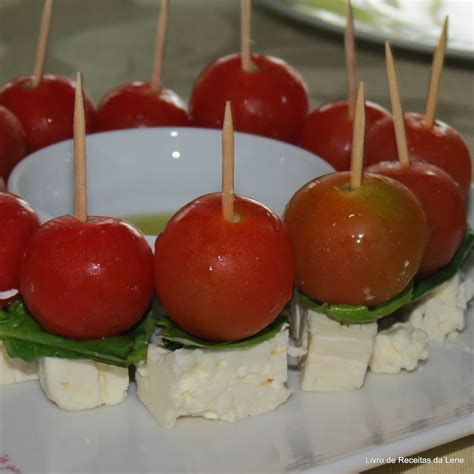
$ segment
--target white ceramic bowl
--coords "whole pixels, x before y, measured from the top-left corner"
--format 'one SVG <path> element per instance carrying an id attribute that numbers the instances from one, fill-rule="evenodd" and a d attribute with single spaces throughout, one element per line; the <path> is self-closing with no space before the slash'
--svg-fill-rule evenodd
<path id="1" fill-rule="evenodd" d="M 217 130 L 190 128 L 147 128 L 95 134 L 87 137 L 88 194 L 88 214 L 120 217 L 136 214 L 159 213 L 173 213 L 188 202 L 201 195 L 220 190 L 221 182 L 221 132 Z M 294 192 L 311 178 L 333 171 L 327 163 L 302 149 L 277 141 L 247 134 L 235 133 L 235 193 L 258 200 L 280 215 Z M 10 191 L 21 196 L 33 206 L 43 221 L 73 212 L 73 141 L 65 141 L 38 151 L 25 159 L 15 168 L 8 183 Z"/>

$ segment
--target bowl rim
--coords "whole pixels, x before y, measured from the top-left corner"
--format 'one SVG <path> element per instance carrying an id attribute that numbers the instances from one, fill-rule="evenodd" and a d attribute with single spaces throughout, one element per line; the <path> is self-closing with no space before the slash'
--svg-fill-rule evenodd
<path id="1" fill-rule="evenodd" d="M 145 127 L 130 129 L 117 130 L 87 134 L 86 139 L 86 149 L 91 142 L 104 140 L 131 135 L 146 135 L 157 134 L 165 136 L 171 134 L 171 132 L 186 133 L 190 133 L 202 136 L 213 137 L 220 143 L 222 134 L 222 130 L 217 128 L 187 127 L 176 127 L 168 126 L 166 127 Z M 73 153 L 73 139 L 68 139 L 48 146 L 29 154 L 18 163 L 10 174 L 7 184 L 7 188 L 9 192 L 20 195 L 19 189 L 19 185 L 26 168 L 28 168 L 31 162 L 46 154 L 53 149 L 66 147 L 70 145 L 70 152 Z M 234 135 L 236 143 L 240 139 L 263 142 L 269 142 L 288 150 L 296 151 L 300 154 L 299 158 L 307 162 L 317 159 L 328 168 L 328 173 L 334 171 L 331 165 L 318 156 L 307 150 L 296 145 L 271 138 L 244 132 L 235 131 Z M 42 218 L 53 218 L 46 212 L 40 211 Z M 147 237 L 157 237 L 153 235 L 143 234 Z"/>

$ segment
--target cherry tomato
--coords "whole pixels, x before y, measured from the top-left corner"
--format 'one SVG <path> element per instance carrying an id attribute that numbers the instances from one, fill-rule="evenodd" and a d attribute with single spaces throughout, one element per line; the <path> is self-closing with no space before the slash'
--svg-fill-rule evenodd
<path id="1" fill-rule="evenodd" d="M 20 121 L 24 129 L 30 153 L 44 147 L 73 137 L 73 122 L 75 91 L 75 83 L 66 78 L 50 75 L 42 76 L 41 81 L 37 87 L 32 86 L 32 77 L 20 77 L 6 84 L 0 91 L 0 104 L 10 110 Z M 85 103 L 87 133 L 94 131 L 95 111 L 90 99 L 85 95 L 84 105 Z"/>
<path id="2" fill-rule="evenodd" d="M 405 124 L 410 157 L 414 161 L 420 161 L 435 165 L 447 172 L 460 186 L 464 197 L 468 197 L 472 172 L 472 166 L 470 154 L 467 146 L 460 134 L 447 124 L 437 120 L 431 129 L 427 128 L 424 124 L 424 116 L 416 113 L 405 113 Z M 383 161 L 398 161 L 398 156 L 392 119 L 387 117 L 376 124 L 367 136 L 366 144 L 365 159 L 367 166 Z"/>
<path id="3" fill-rule="evenodd" d="M 253 54 L 252 59 L 258 69 L 254 72 L 246 72 L 241 67 L 241 54 L 233 54 L 221 58 L 207 67 L 195 82 L 190 101 L 190 115 L 195 126 L 211 128 L 222 128 L 224 110 L 226 101 L 232 101 L 234 124 L 236 130 L 269 137 L 287 142 L 294 143 L 298 141 L 304 121 L 309 109 L 309 103 L 307 87 L 302 78 L 294 69 L 282 60 L 268 56 Z"/>
<path id="4" fill-rule="evenodd" d="M 360 187 L 354 190 L 350 189 L 350 172 L 340 172 L 326 175 L 307 183 L 291 199 L 284 213 L 284 224 L 290 238 L 296 258 L 296 286 L 312 299 L 330 304 L 375 305 L 382 303 L 404 290 L 419 268 L 428 236 L 428 229 L 425 215 L 420 204 L 412 192 L 399 183 L 389 178 L 366 174 Z"/>
<path id="5" fill-rule="evenodd" d="M 367 172 L 379 174 L 387 176 L 400 182 L 413 192 L 422 206 L 426 216 L 429 229 L 429 239 L 418 274 L 419 277 L 426 277 L 441 269 L 449 263 L 462 242 L 466 228 L 466 214 L 463 197 L 459 187 L 452 177 L 436 166 L 423 163 L 416 163 L 408 167 L 403 167 L 397 162 L 382 162 L 368 168 Z"/>
<path id="6" fill-rule="evenodd" d="M 159 92 L 152 92 L 149 83 L 134 82 L 124 84 L 112 90 L 102 100 L 97 111 L 97 131 L 101 131 L 145 127 L 174 126 L 190 126 L 190 120 L 184 105 L 179 97 L 172 91 L 162 87 Z"/>
<path id="7" fill-rule="evenodd" d="M 41 326 L 50 333 L 74 339 L 94 339 L 121 334 L 135 324 L 144 314 L 151 302 L 153 291 L 153 264 L 152 253 L 144 237 L 130 225 L 116 219 L 94 216 L 85 223 L 71 216 L 64 216 L 47 222 L 35 234 L 28 245 L 21 269 L 20 288 L 25 302 Z"/>
<path id="8" fill-rule="evenodd" d="M 24 131 L 18 119 L 8 110 L 0 105 L 0 179 L 8 180 L 9 175 L 17 163 L 26 156 L 27 150 L 27 145 Z M 1 182 L 0 184 L 0 191 L 2 191 Z"/>
<path id="9" fill-rule="evenodd" d="M 25 201 L 14 195 L 7 193 L 0 192 L 0 307 L 4 306 L 17 296 L 17 291 L 20 286 L 20 264 L 27 244 L 30 239 L 39 226 L 39 220 L 35 212 Z"/>
<path id="10" fill-rule="evenodd" d="M 345 171 L 350 169 L 351 161 L 353 121 L 349 118 L 347 100 L 338 102 L 327 104 L 315 110 L 309 114 L 305 121 L 301 137 L 299 143 L 300 146 L 317 155 L 326 161 L 338 171 Z M 383 118 L 388 116 L 388 112 L 380 106 L 370 102 L 366 102 L 366 135 L 373 125 Z"/>
<path id="11" fill-rule="evenodd" d="M 203 196 L 191 202 L 176 213 L 163 232 L 157 238 L 155 248 L 155 286 L 161 303 L 175 322 L 190 334 L 212 341 L 234 341 L 252 336 L 270 324 L 274 320 L 291 297 L 294 275 L 294 263 L 289 241 L 277 216 L 261 204 L 243 197 L 235 196 L 235 211 L 239 222 L 228 222 L 222 218 L 222 198 L 220 192 Z"/>

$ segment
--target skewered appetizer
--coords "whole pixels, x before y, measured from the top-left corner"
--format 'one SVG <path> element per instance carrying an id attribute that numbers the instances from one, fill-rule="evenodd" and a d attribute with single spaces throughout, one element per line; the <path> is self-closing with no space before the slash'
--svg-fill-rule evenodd
<path id="1" fill-rule="evenodd" d="M 439 85 L 447 39 L 447 18 L 434 56 L 432 72 L 425 113 L 406 113 L 404 117 L 410 160 L 424 162 L 439 167 L 452 177 L 459 185 L 464 198 L 468 197 L 472 174 L 472 162 L 468 147 L 459 133 L 448 125 L 436 119 L 436 108 Z M 367 166 L 382 161 L 398 161 L 398 154 L 393 119 L 386 117 L 374 126 L 367 137 L 366 154 L 366 160 Z M 382 148 L 384 153 L 380 154 Z"/>
<path id="2" fill-rule="evenodd" d="M 345 50 L 346 66 L 347 100 L 322 105 L 308 115 L 303 126 L 299 145 L 319 156 L 333 166 L 336 171 L 345 171 L 350 170 L 353 124 L 356 94 L 356 72 L 355 49 L 353 17 L 351 4 L 348 0 L 346 8 Z M 367 134 L 377 122 L 389 116 L 386 110 L 381 106 L 371 102 L 366 102 L 365 106 L 366 128 Z"/>
<path id="3" fill-rule="evenodd" d="M 426 359 L 430 325 L 430 300 L 438 302 L 449 299 L 452 314 L 461 312 L 470 298 L 465 287 L 461 289 L 457 272 L 472 248 L 472 234 L 466 233 L 465 210 L 461 192 L 450 176 L 434 166 L 410 163 L 404 134 L 403 117 L 392 54 L 387 43 L 387 65 L 397 141 L 401 165 L 383 163 L 370 169 L 390 178 L 388 182 L 393 188 L 396 180 L 404 184 L 398 188 L 411 197 L 418 209 L 418 216 L 408 225 L 399 222 L 395 224 L 396 230 L 389 227 L 404 214 L 407 219 L 411 212 L 399 210 L 395 218 L 391 214 L 395 200 L 391 198 L 380 199 L 383 193 L 371 193 L 371 204 L 381 215 L 377 218 L 378 224 L 390 232 L 388 243 L 382 237 L 372 238 L 369 227 L 360 208 L 352 208 L 346 213 L 347 204 L 341 196 L 334 206 L 329 196 L 358 192 L 368 189 L 377 175 L 365 174 L 360 188 L 354 187 L 354 178 L 357 185 L 358 156 L 362 157 L 363 131 L 357 128 L 357 113 L 354 128 L 352 175 L 345 177 L 345 187 L 335 179 L 345 173 L 325 176 L 309 183 L 294 195 L 285 212 L 284 221 L 294 248 L 296 259 L 296 284 L 309 311 L 306 336 L 308 348 L 303 367 L 302 390 L 322 391 L 349 390 L 361 387 L 368 365 L 374 372 L 395 373 L 402 369 L 413 370 L 420 360 Z M 375 321 L 402 308 L 408 314 L 404 323 L 396 321 L 378 333 Z M 396 232 L 406 233 L 411 245 L 418 243 L 416 260 L 408 252 L 403 237 Z M 435 215 L 445 204 L 449 215 L 443 224 Z M 390 264 L 401 256 L 404 269 L 401 273 Z M 386 253 L 385 257 L 371 248 L 383 242 Z M 377 284 L 381 283 L 387 293 L 380 299 Z M 463 328 L 463 324 L 445 325 L 451 331 Z M 358 101 L 358 116 L 362 116 L 363 106 Z M 345 198 L 353 207 L 358 200 Z M 442 326 L 437 316 L 432 326 Z M 371 272 L 380 265 L 378 277 Z M 363 271 L 358 271 L 357 262 L 363 264 Z M 351 351 L 344 348 L 351 339 Z M 389 268 L 386 282 L 382 273 Z M 390 238 L 398 246 L 391 248 Z M 347 227 L 352 231 L 345 239 Z M 458 303 L 456 296 L 464 294 Z M 401 284 L 396 289 L 391 283 Z M 377 264 L 371 260 L 377 255 Z M 358 291 L 351 294 L 353 287 Z"/>
<path id="4" fill-rule="evenodd" d="M 153 270 L 152 253 L 143 235 L 126 223 L 117 219 L 87 216 L 86 201 L 85 144 L 85 122 L 81 80 L 78 74 L 76 97 L 75 126 L 76 202 L 76 215 L 56 218 L 38 228 L 26 247 L 21 263 L 20 288 L 25 305 L 20 302 L 11 305 L 0 316 L 0 337 L 10 358 L 19 358 L 27 362 L 38 362 L 39 381 L 46 395 L 61 408 L 68 410 L 79 410 L 120 403 L 125 398 L 129 382 L 127 366 L 146 356 L 146 344 L 153 331 L 154 322 L 150 314 L 140 321 L 150 305 L 153 293 Z"/>
<path id="5" fill-rule="evenodd" d="M 103 131 L 142 127 L 169 126 L 186 126 L 191 123 L 184 105 L 180 98 L 171 90 L 162 86 L 162 66 L 165 44 L 168 4 L 168 0 L 161 0 L 160 14 L 158 19 L 157 36 L 152 78 L 149 83 L 137 82 L 126 83 L 115 88 L 105 95 L 100 104 L 97 113 L 97 131 Z"/>
<path id="6" fill-rule="evenodd" d="M 162 427 L 172 428 L 179 416 L 194 416 L 231 421 L 272 410 L 288 399 L 286 354 L 288 347 L 288 331 L 276 319 L 291 297 L 294 270 L 292 252 L 281 222 L 270 210 L 257 202 L 233 194 L 233 136 L 230 107 L 227 103 L 224 124 L 224 169 L 223 192 L 202 196 L 189 203 L 176 213 L 156 240 L 155 253 L 155 285 L 158 297 L 171 324 L 179 326 L 177 342 L 185 342 L 185 347 L 173 351 L 155 343 L 149 346 L 147 364 L 137 368 L 138 395 Z M 189 341 L 200 341 L 196 349 L 189 348 Z"/>
<path id="7" fill-rule="evenodd" d="M 72 138 L 73 134 L 73 121 L 75 86 L 74 82 L 64 77 L 49 75 L 43 75 L 43 70 L 47 40 L 52 10 L 52 0 L 46 0 L 43 15 L 34 71 L 32 76 L 20 77 L 9 82 L 0 89 L 0 104 L 12 112 L 18 119 L 23 127 L 27 143 L 28 152 L 31 153 L 39 149 L 60 141 Z M 87 131 L 90 132 L 94 130 L 95 111 L 91 100 L 86 97 L 85 102 L 87 121 Z"/>
<path id="8" fill-rule="evenodd" d="M 190 113 L 193 125 L 208 128 L 222 128 L 222 114 L 226 101 L 231 101 L 233 105 L 235 130 L 265 136 L 292 143 L 297 143 L 309 106 L 307 87 L 302 78 L 293 68 L 280 59 L 260 54 L 250 54 L 250 0 L 242 0 L 241 6 L 242 16 L 242 53 L 225 56 L 207 66 L 195 82 L 190 100 Z"/>

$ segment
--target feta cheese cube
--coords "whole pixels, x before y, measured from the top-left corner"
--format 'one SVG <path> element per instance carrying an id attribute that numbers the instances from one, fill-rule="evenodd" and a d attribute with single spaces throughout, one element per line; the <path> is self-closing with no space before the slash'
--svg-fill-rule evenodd
<path id="1" fill-rule="evenodd" d="M 39 378 L 41 387 L 48 398 L 64 410 L 75 411 L 90 409 L 104 405 L 115 405 L 122 402 L 126 397 L 129 384 L 128 368 L 118 367 L 89 360 L 73 360 L 47 357 L 41 359 L 39 365 Z"/>
<path id="2" fill-rule="evenodd" d="M 243 417 L 261 414 L 272 410 L 287 400 L 290 394 L 286 386 L 287 372 L 288 328 L 284 328 L 281 332 L 269 340 L 251 347 L 223 350 L 181 349 L 170 351 L 156 344 L 150 344 L 146 363 L 139 365 L 136 372 L 137 394 L 161 426 L 169 429 L 173 427 L 179 417 L 190 416 L 200 416 L 205 418 L 233 422 Z"/>
<path id="3" fill-rule="evenodd" d="M 417 367 L 419 360 L 426 360 L 428 356 L 427 343 L 428 338 L 425 332 L 419 329 L 414 328 L 410 323 L 395 323 L 390 328 L 381 331 L 376 335 L 374 348 L 369 364 L 371 371 L 376 373 L 393 374 L 399 373 L 403 369 L 411 371 Z"/>
<path id="4" fill-rule="evenodd" d="M 1 341 L 0 344 L 0 385 L 5 384 L 10 384 L 36 380 L 38 380 L 38 364 L 34 362 L 30 363 L 16 358 L 13 359 L 9 357 Z"/>
<path id="5" fill-rule="evenodd" d="M 301 386 L 302 390 L 323 392 L 332 391 L 348 391 L 360 388 L 363 384 L 369 361 L 373 350 L 377 327 L 377 323 L 344 325 L 337 322 L 322 314 L 312 311 L 308 311 L 308 351 L 302 365 L 302 373 Z"/>
<path id="6" fill-rule="evenodd" d="M 460 274 L 458 273 L 452 279 L 445 283 L 435 291 L 427 295 L 421 300 L 410 308 L 405 316 L 405 321 L 409 322 L 416 328 L 423 330 L 428 336 L 428 340 L 442 341 L 448 336 L 456 331 L 462 331 L 465 326 L 465 311 L 468 302 L 473 296 L 473 285 L 472 280 L 467 279 L 462 283 Z"/>

